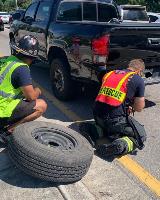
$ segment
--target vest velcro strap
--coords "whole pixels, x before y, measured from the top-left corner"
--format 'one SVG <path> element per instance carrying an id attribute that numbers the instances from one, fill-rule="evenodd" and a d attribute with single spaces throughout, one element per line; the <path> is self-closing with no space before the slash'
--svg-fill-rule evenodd
<path id="1" fill-rule="evenodd" d="M 126 96 L 126 93 L 123 92 L 115 89 L 115 88 L 106 87 L 102 87 L 99 92 L 99 96 L 101 94 L 107 96 L 109 96 L 121 102 L 123 102 Z"/>

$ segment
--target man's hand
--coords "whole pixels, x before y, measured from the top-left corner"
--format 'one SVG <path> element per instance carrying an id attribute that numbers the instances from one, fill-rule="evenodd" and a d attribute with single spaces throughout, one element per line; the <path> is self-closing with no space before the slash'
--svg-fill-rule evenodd
<path id="1" fill-rule="evenodd" d="M 28 86 L 21 87 L 21 89 L 25 98 L 27 99 L 25 100 L 31 101 L 36 100 L 41 94 L 41 90 L 38 88 L 33 88 L 33 86 L 32 85 L 28 85 Z"/>
<path id="2" fill-rule="evenodd" d="M 135 111 L 134 108 L 131 106 L 129 106 L 127 110 L 127 114 L 129 115 L 133 114 L 133 116 Z"/>

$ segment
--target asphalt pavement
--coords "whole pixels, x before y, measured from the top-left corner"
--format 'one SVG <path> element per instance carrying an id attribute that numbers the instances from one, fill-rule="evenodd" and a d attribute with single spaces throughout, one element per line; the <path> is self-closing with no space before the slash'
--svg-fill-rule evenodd
<path id="1" fill-rule="evenodd" d="M 2 147 L 0 151 L 0 200 L 32 200 L 36 199 L 41 200 L 62 200 L 60 199 L 76 200 L 80 199 L 89 200 L 95 199 L 100 200 L 152 200 L 152 199 L 156 200 L 160 198 L 160 136 L 159 132 L 160 118 L 160 84 L 150 85 L 146 87 L 146 96 L 147 102 L 146 107 L 143 112 L 135 114 L 135 118 L 145 125 L 148 137 L 144 150 L 134 152 L 134 155 L 125 156 L 119 159 L 116 159 L 112 161 L 103 160 L 95 155 L 89 171 L 85 177 L 80 181 L 74 184 L 66 185 L 57 185 L 36 179 L 26 175 L 14 166 L 8 157 L 7 150 Z M 42 90 L 43 94 L 43 98 L 48 102 L 48 110 L 39 120 L 62 124 L 78 131 L 76 124 L 82 121 L 93 119 L 92 112 L 92 107 L 95 95 L 94 88 L 90 88 L 84 93 L 78 96 L 75 100 L 68 102 L 61 102 L 56 99 L 52 93 L 49 77 L 49 68 L 48 70 L 44 64 L 31 66 L 31 73 L 34 80 L 34 84 L 39 86 Z M 4 32 L 0 32 L 0 56 L 6 56 L 10 55 L 8 34 L 10 30 L 6 28 Z"/>

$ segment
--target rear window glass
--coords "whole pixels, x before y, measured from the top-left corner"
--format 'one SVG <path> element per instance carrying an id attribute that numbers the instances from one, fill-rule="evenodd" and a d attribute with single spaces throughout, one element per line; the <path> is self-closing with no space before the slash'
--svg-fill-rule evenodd
<path id="1" fill-rule="evenodd" d="M 85 2 L 87 3 L 83 3 L 83 20 L 92 21 L 96 21 L 97 19 L 96 8 L 96 4 L 95 3 Z"/>
<path id="2" fill-rule="evenodd" d="M 98 4 L 98 21 L 101 22 L 109 22 L 111 19 L 116 18 L 117 18 L 117 13 L 115 7 L 105 4 Z"/>
<path id="3" fill-rule="evenodd" d="M 141 9 L 124 9 L 123 12 L 123 20 L 127 20 L 138 21 L 148 21 L 148 17 L 146 11 Z"/>
<path id="4" fill-rule="evenodd" d="M 66 21 L 81 21 L 82 19 L 82 13 L 81 2 L 65 2 L 61 4 L 59 8 L 59 10 L 57 16 L 57 20 Z"/>
<path id="5" fill-rule="evenodd" d="M 118 18 L 118 15 L 116 10 L 114 6 L 108 4 L 102 3 L 86 2 L 80 3 L 82 2 L 64 2 L 60 5 L 57 16 L 57 20 L 64 21 L 85 21 L 104 22 L 108 22 L 112 19 L 114 18 Z M 82 15 L 83 12 L 83 17 Z"/>

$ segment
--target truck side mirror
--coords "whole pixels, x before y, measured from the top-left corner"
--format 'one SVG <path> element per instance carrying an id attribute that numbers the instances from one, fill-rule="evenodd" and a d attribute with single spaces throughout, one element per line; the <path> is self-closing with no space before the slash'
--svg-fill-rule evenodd
<path id="1" fill-rule="evenodd" d="M 20 20 L 21 18 L 21 14 L 20 13 L 16 13 L 12 15 L 13 20 Z"/>
<path id="2" fill-rule="evenodd" d="M 109 22 L 110 23 L 118 23 L 119 25 L 120 21 L 120 20 L 116 18 L 112 18 Z"/>

